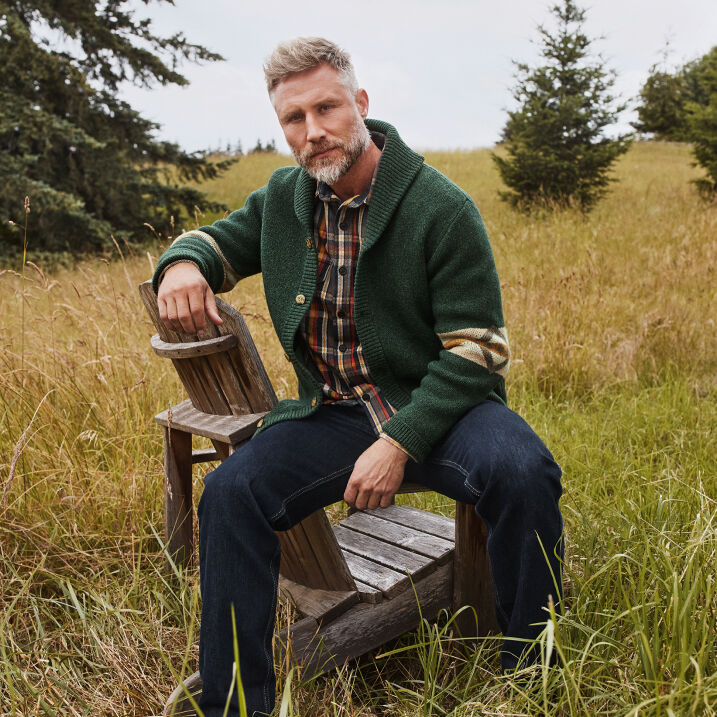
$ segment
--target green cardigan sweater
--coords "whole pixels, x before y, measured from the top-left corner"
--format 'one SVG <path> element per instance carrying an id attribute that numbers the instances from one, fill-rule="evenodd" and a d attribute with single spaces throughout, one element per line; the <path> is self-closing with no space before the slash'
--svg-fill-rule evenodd
<path id="1" fill-rule="evenodd" d="M 501 306 L 500 288 L 491 249 L 479 212 L 469 196 L 405 145 L 391 124 L 367 119 L 368 128 L 387 135 L 378 170 L 367 221 L 366 235 L 356 267 L 354 319 L 371 377 L 397 411 L 383 426 L 383 431 L 401 444 L 417 461 L 424 461 L 433 447 L 469 409 L 487 399 L 505 403 L 504 375 L 510 359 Z M 299 338 L 299 326 L 317 288 L 317 258 L 312 225 L 316 182 L 298 166 L 275 170 L 267 185 L 250 194 L 243 208 L 223 219 L 180 236 L 158 261 L 154 278 L 154 289 L 167 265 L 183 259 L 195 262 L 215 292 L 230 290 L 239 279 L 262 271 L 268 308 L 278 337 L 298 376 L 299 398 L 280 401 L 266 417 L 260 431 L 282 420 L 303 418 L 315 412 L 322 401 L 322 389 L 309 368 L 310 359 Z"/>

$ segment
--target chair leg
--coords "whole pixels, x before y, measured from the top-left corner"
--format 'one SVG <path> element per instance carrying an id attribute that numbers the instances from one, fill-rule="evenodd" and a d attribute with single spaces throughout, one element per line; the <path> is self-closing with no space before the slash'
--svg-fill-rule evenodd
<path id="1" fill-rule="evenodd" d="M 457 609 L 465 605 L 470 605 L 475 609 L 478 620 L 477 626 L 472 612 L 464 611 L 457 619 L 457 625 L 464 637 L 486 635 L 500 632 L 495 614 L 493 598 L 493 587 L 486 545 L 486 529 L 484 523 L 476 513 L 474 505 L 456 502 L 453 608 Z"/>
<path id="2" fill-rule="evenodd" d="M 165 511 L 165 527 L 168 552 L 177 565 L 185 566 L 189 564 L 193 555 L 193 514 L 192 491 L 192 434 L 164 427 Z"/>
<path id="3" fill-rule="evenodd" d="M 215 440 L 212 440 L 212 443 L 220 461 L 226 460 L 233 451 L 233 447 L 226 443 Z"/>

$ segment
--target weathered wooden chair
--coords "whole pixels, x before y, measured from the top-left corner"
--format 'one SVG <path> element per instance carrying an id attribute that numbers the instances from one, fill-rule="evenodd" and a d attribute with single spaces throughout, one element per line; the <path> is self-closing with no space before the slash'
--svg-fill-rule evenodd
<path id="1" fill-rule="evenodd" d="M 301 617 L 280 635 L 282 647 L 291 646 L 290 657 L 310 675 L 331 669 L 417 627 L 421 616 L 433 620 L 442 609 L 455 609 L 468 604 L 476 609 L 477 625 L 472 612 L 465 612 L 457 622 L 464 636 L 496 632 L 490 572 L 485 547 L 485 528 L 471 505 L 457 503 L 455 520 L 406 506 L 393 505 L 383 509 L 354 512 L 332 528 L 323 509 L 316 512 L 290 530 L 279 533 L 282 549 L 279 587 L 291 599 Z M 223 459 L 248 439 L 277 399 L 241 314 L 222 300 L 216 300 L 223 325 L 211 325 L 199 336 L 171 332 L 159 319 L 157 302 L 149 281 L 140 285 L 140 294 L 158 332 L 150 341 L 157 354 L 171 359 L 190 398 L 155 416 L 164 429 L 165 511 L 167 550 L 178 564 L 187 564 L 193 557 L 192 464 Z M 183 691 L 180 685 L 168 702 L 166 714 L 181 714 Z M 210 439 L 215 449 L 192 450 L 193 435 Z M 422 486 L 403 483 L 400 493 L 425 490 Z M 195 674 L 188 682 L 197 689 L 198 678 Z"/>

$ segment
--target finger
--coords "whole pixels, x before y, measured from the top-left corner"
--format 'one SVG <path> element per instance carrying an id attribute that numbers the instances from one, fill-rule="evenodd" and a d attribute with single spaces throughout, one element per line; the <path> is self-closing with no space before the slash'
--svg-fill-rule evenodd
<path id="1" fill-rule="evenodd" d="M 159 315 L 161 321 L 170 328 L 168 322 L 166 301 L 162 298 L 158 298 L 157 302 Z"/>
<path id="2" fill-rule="evenodd" d="M 180 295 L 175 298 L 177 309 L 177 320 L 184 332 L 190 334 L 195 334 L 196 330 L 190 311 L 189 304 L 186 297 Z"/>
<path id="3" fill-rule="evenodd" d="M 188 306 L 192 321 L 196 331 L 202 331 L 206 326 L 206 321 L 204 313 L 204 296 L 200 289 L 193 289 L 188 295 Z"/>
<path id="4" fill-rule="evenodd" d="M 219 315 L 214 294 L 211 288 L 207 287 L 204 299 L 204 304 L 206 312 L 212 322 L 217 325 L 224 323 Z"/>
<path id="5" fill-rule="evenodd" d="M 169 296 L 166 301 L 167 324 L 169 328 L 175 331 L 181 331 L 181 327 L 177 320 L 177 312 L 176 303 L 173 297 Z"/>
<path id="6" fill-rule="evenodd" d="M 359 510 L 365 510 L 368 504 L 369 492 L 367 491 L 359 491 L 357 496 L 355 500 L 354 506 Z"/>
<path id="7" fill-rule="evenodd" d="M 355 502 L 358 492 L 356 486 L 349 481 L 345 490 L 344 495 L 344 501 L 349 505 L 356 508 Z"/>
<path id="8" fill-rule="evenodd" d="M 371 510 L 376 509 L 381 504 L 382 496 L 374 491 L 368 495 L 367 508 Z"/>
<path id="9" fill-rule="evenodd" d="M 384 508 L 388 507 L 393 504 L 394 494 L 385 494 L 381 497 L 380 504 L 380 508 Z"/>

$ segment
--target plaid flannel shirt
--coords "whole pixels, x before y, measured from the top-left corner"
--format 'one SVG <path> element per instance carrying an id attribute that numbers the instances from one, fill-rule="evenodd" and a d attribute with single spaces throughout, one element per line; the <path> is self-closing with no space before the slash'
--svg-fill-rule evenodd
<path id="1" fill-rule="evenodd" d="M 363 353 L 354 322 L 354 276 L 357 261 L 364 235 L 371 196 L 376 176 L 375 171 L 371 183 L 363 192 L 342 202 L 329 186 L 322 182 L 317 183 L 314 217 L 314 239 L 318 257 L 318 289 L 301 324 L 301 335 L 310 353 L 317 378 L 321 381 L 325 403 L 347 400 L 358 400 L 363 404 L 379 437 L 408 453 L 399 443 L 381 431 L 382 424 L 395 414 L 396 410 L 383 396 L 378 386 L 373 383 Z M 372 138 L 379 148 L 383 147 L 385 136 L 372 132 Z"/>

